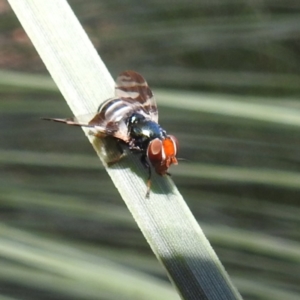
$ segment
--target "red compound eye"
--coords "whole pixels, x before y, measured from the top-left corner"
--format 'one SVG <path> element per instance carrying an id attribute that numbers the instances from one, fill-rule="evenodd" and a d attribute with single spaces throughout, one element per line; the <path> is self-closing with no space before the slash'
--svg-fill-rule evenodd
<path id="1" fill-rule="evenodd" d="M 151 163 L 158 162 L 165 160 L 165 153 L 163 147 L 163 143 L 160 139 L 156 138 L 149 143 L 147 150 L 147 155 Z"/>
<path id="2" fill-rule="evenodd" d="M 177 139 L 173 136 L 169 135 L 171 136 L 167 136 L 167 138 L 163 140 L 163 147 L 165 154 L 166 158 L 168 158 L 176 156 L 177 153 L 178 143 Z"/>
<path id="3" fill-rule="evenodd" d="M 176 156 L 179 148 L 179 143 L 176 137 L 172 135 L 168 135 L 168 137 L 173 143 L 173 150 L 174 148 L 173 152 L 174 154 L 172 155 Z"/>

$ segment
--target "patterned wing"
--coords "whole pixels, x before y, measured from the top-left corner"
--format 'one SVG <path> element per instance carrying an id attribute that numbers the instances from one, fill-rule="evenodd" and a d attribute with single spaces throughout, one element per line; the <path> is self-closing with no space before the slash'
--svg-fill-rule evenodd
<path id="1" fill-rule="evenodd" d="M 126 123 L 127 118 L 134 113 L 139 113 L 143 115 L 148 119 L 158 122 L 158 115 L 157 108 L 153 94 L 144 78 L 139 74 L 133 71 L 124 71 L 117 77 L 115 91 L 116 97 L 107 100 L 98 107 L 98 112 L 89 123 L 89 125 L 94 125 L 96 129 L 98 123 L 105 127 L 105 131 L 107 135 L 110 135 L 129 143 L 130 138 L 128 134 L 128 129 Z"/>
<path id="2" fill-rule="evenodd" d="M 41 118 L 44 120 L 52 121 L 61 123 L 65 123 L 65 124 L 74 126 L 87 127 L 93 129 L 94 132 L 97 133 L 104 135 L 109 135 L 109 132 L 106 131 L 106 124 L 103 122 L 99 121 L 97 124 L 94 122 L 89 121 L 95 119 L 95 114 L 86 114 L 88 115 L 83 115 L 75 117 L 65 118 Z"/>
<path id="3" fill-rule="evenodd" d="M 139 113 L 143 115 L 147 118 L 157 123 L 158 121 L 158 113 L 156 103 L 153 94 L 144 78 L 139 74 L 133 71 L 125 71 L 118 76 L 115 89 L 116 97 L 107 100 L 99 106 L 96 115 L 89 115 L 76 117 L 65 119 L 60 119 L 44 118 L 47 120 L 64 123 L 71 125 L 89 127 L 94 135 L 99 137 L 106 136 L 112 136 L 122 140 L 128 143 L 130 139 L 126 123 L 126 119 L 133 113 Z"/>
<path id="4" fill-rule="evenodd" d="M 129 142 L 128 128 L 125 121 L 135 110 L 134 102 L 126 101 L 120 98 L 116 97 L 115 98 L 111 98 L 107 100 L 99 106 L 97 114 L 88 122 L 89 126 L 93 127 L 97 130 L 99 124 L 101 125 L 100 130 L 101 134 L 101 127 L 104 127 L 106 135 L 113 136 L 122 140 L 125 142 Z"/>
<path id="5" fill-rule="evenodd" d="M 123 71 L 118 77 L 116 81 L 116 85 L 115 90 L 116 96 L 131 104 L 135 111 L 141 113 L 154 122 L 158 123 L 158 112 L 156 102 L 154 96 L 145 79 L 138 73 L 134 71 Z"/>
<path id="6" fill-rule="evenodd" d="M 112 136 L 122 140 L 125 142 L 129 142 L 129 138 L 127 132 L 127 128 L 125 122 L 118 123 L 105 118 L 105 112 L 101 111 L 96 114 L 92 114 L 84 115 L 76 117 L 64 118 L 66 119 L 60 118 L 41 118 L 44 120 L 52 121 L 74 126 L 87 127 L 90 129 L 90 134 L 99 137 Z M 106 103 L 110 102 L 113 99 L 110 99 L 105 102 Z"/>

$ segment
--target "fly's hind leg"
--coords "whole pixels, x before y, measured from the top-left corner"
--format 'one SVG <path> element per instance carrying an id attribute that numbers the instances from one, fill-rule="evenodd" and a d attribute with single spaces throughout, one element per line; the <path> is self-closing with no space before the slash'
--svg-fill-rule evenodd
<path id="1" fill-rule="evenodd" d="M 107 162 L 106 163 L 108 167 L 112 166 L 117 163 L 123 158 L 126 156 L 123 152 L 120 156 L 115 159 L 113 159 Z"/>
<path id="2" fill-rule="evenodd" d="M 112 166 L 118 162 L 123 158 L 127 155 L 126 154 L 123 149 L 121 143 L 126 144 L 126 143 L 119 139 L 111 136 L 107 135 L 104 133 L 97 131 L 89 130 L 88 134 L 103 140 L 102 144 L 103 152 L 104 154 L 105 152 L 105 162 L 108 167 Z M 113 148 L 116 148 L 119 153 L 120 154 L 115 154 L 114 152 L 108 151 L 108 150 Z"/>
<path id="3" fill-rule="evenodd" d="M 116 147 L 119 152 L 119 156 L 116 157 L 106 162 L 107 166 L 112 166 L 118 162 L 126 156 L 126 154 L 123 149 L 121 143 L 121 141 L 119 140 L 117 140 L 116 145 Z"/>
<path id="4" fill-rule="evenodd" d="M 93 136 L 99 138 L 103 138 L 107 136 L 107 135 L 101 132 L 92 130 L 91 128 L 88 132 L 88 135 Z"/>

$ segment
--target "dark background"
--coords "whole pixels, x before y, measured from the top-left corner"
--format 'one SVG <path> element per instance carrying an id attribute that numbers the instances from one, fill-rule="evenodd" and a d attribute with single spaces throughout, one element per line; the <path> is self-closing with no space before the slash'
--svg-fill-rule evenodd
<path id="1" fill-rule="evenodd" d="M 71 0 L 70 4 L 114 78 L 122 70 L 132 69 L 142 73 L 157 95 L 161 125 L 180 140 L 180 157 L 187 159 L 172 169 L 173 178 L 235 284 L 245 299 L 298 299 L 300 276 L 300 193 L 299 115 L 300 73 L 300 1 L 200 0 L 144 1 L 95 1 Z M 123 274 L 125 278 L 146 276 L 144 281 L 168 287 L 169 283 L 165 273 L 158 263 L 81 130 L 40 121 L 43 116 L 70 116 L 70 111 L 59 92 L 55 89 L 43 64 L 6 1 L 0 0 L 0 243 L 0 299 L 143 299 L 138 294 L 126 294 L 120 287 L 122 280 L 115 274 Z M 173 108 L 160 103 L 159 94 L 182 95 L 179 109 L 177 97 Z M 192 111 L 185 100 L 192 97 L 201 104 L 208 103 L 209 107 Z M 129 290 L 138 284 L 134 279 L 125 284 Z"/>

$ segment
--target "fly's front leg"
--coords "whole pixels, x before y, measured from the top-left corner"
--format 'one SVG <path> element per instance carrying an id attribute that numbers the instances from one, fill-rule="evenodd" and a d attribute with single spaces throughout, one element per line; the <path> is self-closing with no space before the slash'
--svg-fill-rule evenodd
<path id="1" fill-rule="evenodd" d="M 147 158 L 145 154 L 141 156 L 141 161 L 143 165 L 148 171 L 147 187 L 146 198 L 149 198 L 150 194 L 151 182 L 151 168 L 147 160 Z"/>
<path id="2" fill-rule="evenodd" d="M 139 146 L 136 146 L 135 141 L 134 139 L 131 139 L 128 144 L 128 147 L 133 153 L 137 153 L 143 151 Z"/>

